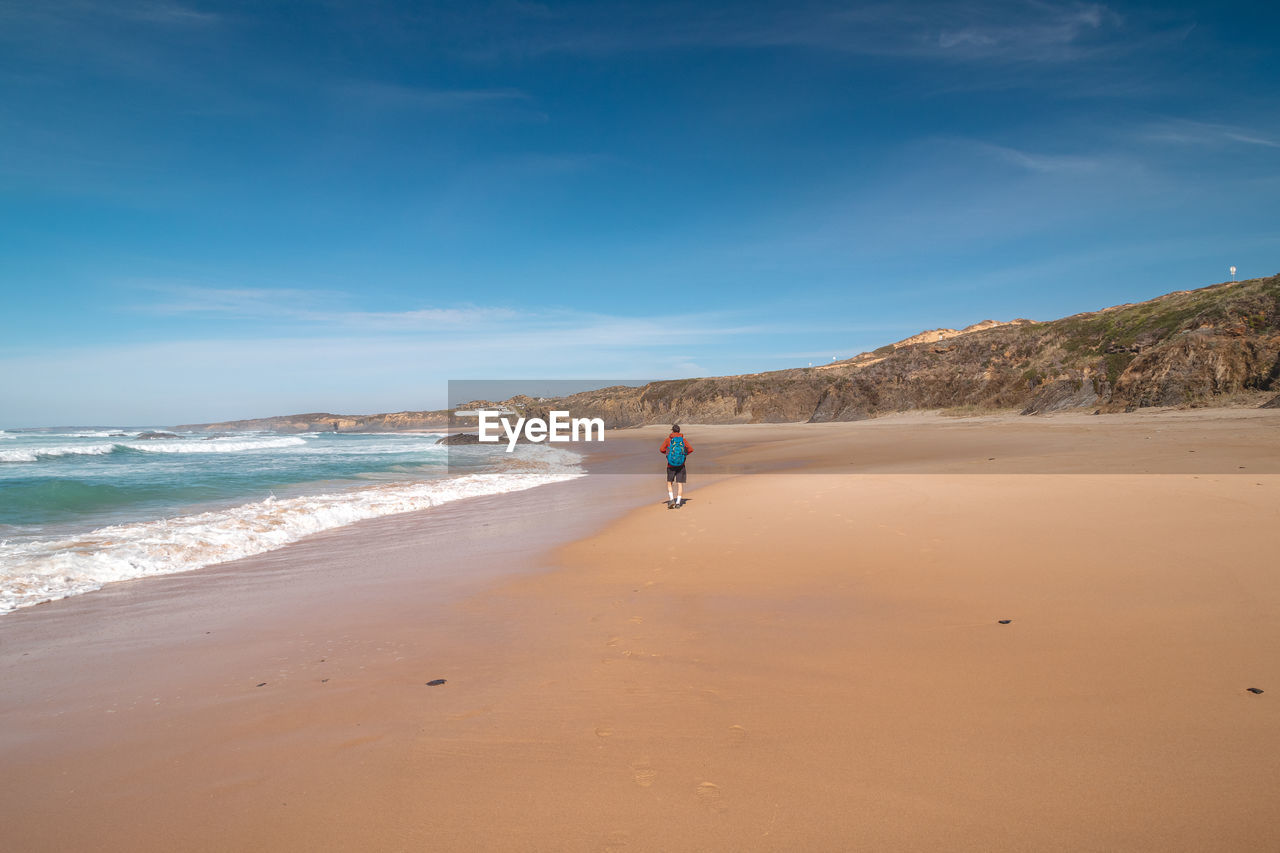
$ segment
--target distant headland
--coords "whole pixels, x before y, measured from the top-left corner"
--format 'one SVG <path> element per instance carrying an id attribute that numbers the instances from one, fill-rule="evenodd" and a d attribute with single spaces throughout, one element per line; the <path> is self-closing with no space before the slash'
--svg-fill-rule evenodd
<path id="1" fill-rule="evenodd" d="M 676 421 L 696 423 L 759 423 L 850 421 L 910 410 L 943 410 L 958 414 L 991 410 L 1016 410 L 1026 415 L 1085 408 L 1100 414 L 1157 406 L 1191 407 L 1233 405 L 1280 406 L 1280 279 L 1280 275 L 1169 293 L 1141 303 L 1120 305 L 1049 321 L 985 321 L 965 328 L 930 330 L 848 359 L 818 366 L 731 376 L 660 381 L 637 387 L 615 386 L 553 399 L 517 397 L 495 403 L 527 416 L 543 416 L 551 407 L 602 419 L 610 429 Z M 364 415 L 313 413 L 180 426 L 183 430 L 307 432 L 390 432 L 440 430 L 450 426 L 448 409 Z"/>

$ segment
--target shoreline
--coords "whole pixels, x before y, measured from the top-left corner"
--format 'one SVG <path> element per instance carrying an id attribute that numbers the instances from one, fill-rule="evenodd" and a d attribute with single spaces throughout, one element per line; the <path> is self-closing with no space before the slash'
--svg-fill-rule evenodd
<path id="1" fill-rule="evenodd" d="M 16 481 L 15 505 L 5 507 L 0 530 L 0 615 L 96 590 L 110 583 L 190 572 L 275 550 L 319 532 L 347 527 L 358 521 L 440 506 L 469 497 L 508 493 L 582 476 L 579 454 L 532 451 L 513 457 L 466 458 L 455 467 L 444 449 L 395 444 L 367 450 L 368 445 L 306 445 L 301 437 L 276 437 L 232 442 L 212 455 L 203 452 L 207 445 L 183 442 L 158 454 L 126 455 L 119 461 L 100 461 L 131 445 L 67 444 L 21 449 L 31 459 L 3 466 L 1 487 Z M 87 493 L 85 506 L 48 508 L 51 495 Z M 254 481 L 254 465 L 275 466 L 277 473 Z M 25 495 L 46 511 L 22 512 Z M 101 498 L 104 491 L 130 498 L 116 503 Z"/>
<path id="2" fill-rule="evenodd" d="M 16 612 L 0 619 L 5 822 L 20 849 L 547 849 L 745 849 L 944 846 L 950 849 L 1236 849 L 1279 841 L 1261 802 L 1277 772 L 1270 695 L 1243 694 L 1246 679 L 1280 691 L 1273 623 L 1280 591 L 1265 569 L 1280 479 L 1279 414 L 1257 418 L 1203 416 L 1085 423 L 946 419 L 946 424 L 694 426 L 692 505 L 673 513 L 659 507 L 661 474 L 637 478 L 665 429 L 628 430 L 589 456 L 587 478 L 342 527 L 243 561 L 137 582 Z M 1142 475 L 1153 440 L 1169 473 Z M 424 556 L 455 571 L 422 577 Z M 990 441 L 1007 450 L 988 465 Z"/>
<path id="3" fill-rule="evenodd" d="M 406 660 L 423 667 L 408 678 L 417 693 L 438 676 L 456 685 L 460 673 L 492 673 L 503 632 L 474 624 L 463 604 L 480 591 L 516 574 L 541 570 L 553 544 L 588 534 L 610 517 L 635 505 L 626 494 L 607 494 L 607 476 L 559 482 L 519 492 L 463 499 L 422 511 L 379 517 L 316 534 L 273 551 L 185 572 L 109 584 L 100 590 L 21 609 L 0 618 L 0 745 L 7 770 L 0 788 L 8 839 L 21 850 L 170 848 L 155 832 L 183 835 L 186 849 L 225 849 L 221 840 L 186 837 L 186 828 L 211 819 L 193 815 L 190 801 L 175 807 L 169 824 L 131 797 L 115 812 L 122 784 L 143 799 L 224 786 L 227 779 L 269 771 L 249 755 L 241 765 L 225 753 L 249 731 L 258 746 L 279 734 L 279 715 L 297 718 L 289 738 L 304 730 L 316 749 L 341 752 L 353 734 L 375 728 L 364 696 L 403 682 Z M 198 769 L 188 766 L 183 756 L 203 749 L 211 741 Z M 256 807 L 251 796 L 239 804 L 242 815 Z M 148 780 L 146 768 L 167 767 Z M 609 464 L 604 454 L 593 465 Z"/>

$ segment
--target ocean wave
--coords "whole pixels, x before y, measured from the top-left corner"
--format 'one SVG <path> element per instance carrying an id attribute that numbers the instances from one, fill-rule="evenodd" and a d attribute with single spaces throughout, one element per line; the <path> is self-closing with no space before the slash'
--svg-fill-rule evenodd
<path id="1" fill-rule="evenodd" d="M 312 455 L 323 456 L 385 456 L 390 454 L 431 453 L 447 454 L 450 449 L 446 446 L 438 445 L 433 441 L 412 443 L 405 442 L 387 443 L 363 443 L 358 445 L 328 446 L 313 444 L 308 445 L 307 452 Z"/>
<path id="2" fill-rule="evenodd" d="M 104 455 L 114 452 L 118 446 L 114 444 L 96 444 L 94 445 L 76 445 L 36 446 L 12 450 L 0 451 L 0 462 L 36 462 L 42 459 L 78 455 Z"/>
<path id="3" fill-rule="evenodd" d="M 240 440 L 230 439 L 178 440 L 156 440 L 140 442 L 121 443 L 117 446 L 137 451 L 161 453 L 225 453 L 264 450 L 301 446 L 306 445 L 306 439 L 294 436 L 280 438 Z"/>
<path id="4" fill-rule="evenodd" d="M 95 438 L 118 437 L 126 433 L 122 430 L 116 427 L 115 429 L 84 431 L 47 433 L 45 434 L 61 437 L 84 437 Z M 154 431 L 161 431 L 157 427 Z"/>
<path id="5" fill-rule="evenodd" d="M 341 492 L 283 499 L 272 498 L 231 508 L 160 520 L 110 526 L 73 538 L 0 543 L 0 613 L 98 589 L 110 582 L 177 573 L 274 550 L 311 534 L 371 518 L 424 509 L 464 498 L 518 491 L 582 476 L 578 455 L 557 448 L 534 447 L 502 472 L 472 474 L 434 481 L 367 486 Z"/>
<path id="6" fill-rule="evenodd" d="M 0 451 L 0 462 L 37 462 L 43 459 L 85 455 L 94 456 L 122 452 L 166 453 L 229 453 L 269 450 L 306 445 L 306 440 L 296 436 L 270 439 L 233 440 L 220 439 L 196 440 L 167 439 L 150 441 L 41 446 L 31 446 L 19 449 Z"/>

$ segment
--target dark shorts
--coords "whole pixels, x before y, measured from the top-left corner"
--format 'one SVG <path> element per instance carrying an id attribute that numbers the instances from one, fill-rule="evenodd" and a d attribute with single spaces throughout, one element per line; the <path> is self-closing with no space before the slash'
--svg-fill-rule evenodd
<path id="1" fill-rule="evenodd" d="M 687 483 L 687 477 L 686 466 L 682 464 L 678 466 L 674 466 L 667 464 L 667 482 Z"/>

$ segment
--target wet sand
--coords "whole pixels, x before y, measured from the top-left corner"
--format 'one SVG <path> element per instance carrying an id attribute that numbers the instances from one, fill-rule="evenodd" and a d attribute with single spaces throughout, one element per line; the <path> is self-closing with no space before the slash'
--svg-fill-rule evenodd
<path id="1" fill-rule="evenodd" d="M 126 584 L 0 618 L 0 751 L 5 766 L 0 809 L 10 849 L 193 850 L 792 850 L 1231 850 L 1280 848 L 1275 797 L 1280 788 L 1280 578 L 1272 568 L 1280 513 L 1280 412 L 1200 411 L 1094 417 L 942 419 L 925 414 L 854 424 L 685 428 L 695 445 L 688 507 L 665 510 L 661 478 L 628 474 L 653 466 L 660 429 L 612 433 L 585 479 L 331 531 L 269 554 L 189 574 Z"/>

